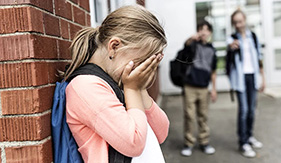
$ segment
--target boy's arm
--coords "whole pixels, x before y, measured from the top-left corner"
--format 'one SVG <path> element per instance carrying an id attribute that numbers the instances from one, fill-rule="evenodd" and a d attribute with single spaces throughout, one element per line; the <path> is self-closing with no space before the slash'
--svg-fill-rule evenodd
<path id="1" fill-rule="evenodd" d="M 216 83 L 216 79 L 217 75 L 216 74 L 217 64 L 217 60 L 216 51 L 213 58 L 212 70 L 211 79 L 212 84 L 211 97 L 212 101 L 215 102 L 217 98 Z"/>
<path id="2" fill-rule="evenodd" d="M 194 35 L 188 39 L 185 43 L 186 47 L 187 46 L 191 45 L 193 41 L 199 41 L 199 39 L 200 39 L 198 34 L 196 34 Z"/>
<path id="3" fill-rule="evenodd" d="M 211 75 L 212 87 L 211 94 L 211 98 L 213 102 L 215 102 L 217 98 L 216 83 L 216 78 L 217 74 L 216 76 L 216 71 L 213 71 Z"/>

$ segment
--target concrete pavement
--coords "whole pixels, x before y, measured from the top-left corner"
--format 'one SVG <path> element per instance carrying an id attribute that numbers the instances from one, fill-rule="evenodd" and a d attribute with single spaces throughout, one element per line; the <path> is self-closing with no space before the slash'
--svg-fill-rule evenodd
<path id="1" fill-rule="evenodd" d="M 216 103 L 211 103 L 209 111 L 209 124 L 211 131 L 211 143 L 216 149 L 216 153 L 213 155 L 207 155 L 201 152 L 197 146 L 194 148 L 192 157 L 187 157 L 181 156 L 180 151 L 183 146 L 183 109 L 182 111 L 183 104 L 181 96 L 163 96 L 161 102 L 162 109 L 167 113 L 170 121 L 170 129 L 168 138 L 161 146 L 167 163 L 281 163 L 281 98 L 273 98 L 259 93 L 258 107 L 256 113 L 256 119 L 254 133 L 257 139 L 263 142 L 264 146 L 261 150 L 256 150 L 258 157 L 249 159 L 244 157 L 238 152 L 237 137 L 236 132 L 237 104 L 230 101 L 229 93 L 218 93 L 218 99 Z M 195 133 L 197 133 L 196 129 Z"/>

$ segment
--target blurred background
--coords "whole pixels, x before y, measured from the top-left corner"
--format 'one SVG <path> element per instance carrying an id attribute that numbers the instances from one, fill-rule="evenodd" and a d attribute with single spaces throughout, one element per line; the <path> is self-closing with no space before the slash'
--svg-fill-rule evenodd
<path id="1" fill-rule="evenodd" d="M 168 45 L 165 51 L 165 56 L 160 67 L 160 94 L 176 94 L 180 93 L 180 89 L 175 87 L 171 82 L 169 76 L 169 62 L 174 59 L 177 53 L 183 46 L 184 41 L 196 32 L 196 24 L 202 20 L 206 20 L 210 22 L 214 28 L 212 40 L 213 44 L 217 51 L 218 62 L 217 69 L 218 76 L 217 81 L 217 89 L 220 91 L 227 91 L 230 89 L 228 80 L 225 74 L 224 67 L 224 59 L 226 52 L 226 39 L 233 31 L 230 20 L 230 16 L 234 10 L 239 8 L 246 12 L 248 27 L 256 33 L 262 45 L 262 50 L 266 79 L 268 88 L 266 92 L 271 93 L 273 88 L 276 90 L 281 84 L 281 10 L 281 0 L 171 0 L 146 0 L 144 1 L 138 1 L 145 5 L 145 7 L 155 14 L 163 25 L 167 35 L 168 41 Z M 135 4 L 138 2 L 134 0 L 95 0 L 91 2 L 91 19 L 93 26 L 99 25 L 106 15 L 110 12 L 124 5 Z"/>
<path id="2" fill-rule="evenodd" d="M 117 8 L 123 6 L 137 3 L 143 5 L 154 14 L 157 16 L 164 28 L 167 36 L 168 45 L 164 52 L 165 56 L 160 65 L 158 79 L 154 85 L 150 92 L 167 114 L 171 123 L 169 135 L 162 148 L 165 158 L 168 163 L 176 163 L 191 162 L 202 163 L 206 162 L 213 163 L 281 163 L 280 152 L 281 154 L 281 141 L 279 138 L 281 134 L 280 126 L 281 120 L 280 100 L 281 94 L 281 0 L 142 0 L 138 1 L 132 0 L 96 0 L 90 1 L 91 11 L 91 23 L 93 27 L 99 25 L 106 15 Z M 217 103 L 210 103 L 209 118 L 209 123 L 211 130 L 211 142 L 218 152 L 213 156 L 208 156 L 199 151 L 196 146 L 194 150 L 194 154 L 190 157 L 184 157 L 180 155 L 180 151 L 183 146 L 183 103 L 180 88 L 176 87 L 172 84 L 169 76 L 170 70 L 169 64 L 176 56 L 178 51 L 182 49 L 186 40 L 196 33 L 196 24 L 203 20 L 208 20 L 213 26 L 213 31 L 212 42 L 217 51 L 218 62 L 217 63 L 217 88 L 219 92 Z M 231 89 L 225 71 L 226 40 L 234 31 L 230 19 L 232 13 L 238 8 L 242 9 L 246 14 L 248 27 L 257 34 L 262 47 L 262 51 L 266 81 L 266 89 L 264 93 L 260 93 L 258 97 L 258 104 L 256 115 L 255 136 L 264 143 L 264 148 L 258 151 L 256 159 L 249 159 L 242 157 L 238 151 L 237 138 L 236 131 L 237 103 L 232 103 L 227 92 Z"/>

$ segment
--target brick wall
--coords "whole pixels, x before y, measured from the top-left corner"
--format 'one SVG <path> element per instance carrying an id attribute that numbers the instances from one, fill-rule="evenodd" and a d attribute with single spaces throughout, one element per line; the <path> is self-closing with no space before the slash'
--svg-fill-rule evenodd
<path id="1" fill-rule="evenodd" d="M 52 151 L 50 119 L 52 99 L 55 83 L 58 79 L 56 76 L 58 69 L 63 70 L 65 65 L 70 59 L 68 48 L 76 32 L 84 26 L 90 26 L 89 0 L 0 0 L 0 9 L 0 132 L 0 163 L 17 162 L 34 162 L 47 163 L 52 162 Z"/>

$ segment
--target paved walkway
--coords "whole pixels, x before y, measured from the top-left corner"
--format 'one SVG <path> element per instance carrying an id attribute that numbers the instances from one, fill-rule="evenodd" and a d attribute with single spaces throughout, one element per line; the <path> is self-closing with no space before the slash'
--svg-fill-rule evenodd
<path id="1" fill-rule="evenodd" d="M 261 94 L 259 96 L 258 108 L 256 113 L 255 136 L 263 142 L 264 146 L 261 150 L 256 150 L 258 154 L 256 158 L 249 159 L 242 156 L 238 151 L 236 129 L 236 123 L 237 107 L 236 103 L 231 103 L 229 93 L 220 93 L 217 102 L 210 105 L 209 116 L 209 125 L 211 129 L 211 143 L 217 150 L 215 154 L 210 156 L 203 153 L 196 146 L 191 157 L 184 157 L 180 155 L 180 151 L 183 145 L 183 121 L 182 98 L 181 96 L 163 96 L 161 105 L 163 109 L 167 114 L 170 120 L 170 129 L 168 138 L 162 146 L 162 149 L 167 163 L 281 163 L 281 98 L 277 99 Z"/>

